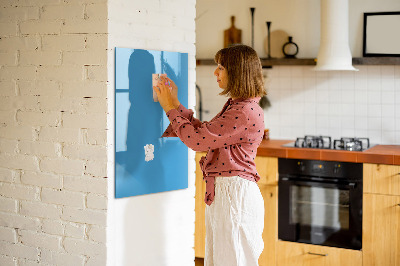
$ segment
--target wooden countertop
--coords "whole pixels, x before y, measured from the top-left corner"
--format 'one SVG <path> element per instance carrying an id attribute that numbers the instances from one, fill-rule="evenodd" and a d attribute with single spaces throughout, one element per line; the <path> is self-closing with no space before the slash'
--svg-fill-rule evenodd
<path id="1" fill-rule="evenodd" d="M 302 148 L 282 147 L 282 145 L 295 141 L 293 140 L 263 140 L 257 151 L 257 156 L 263 156 L 283 158 L 318 160 L 365 163 L 385 164 L 394 165 L 400 165 L 400 145 L 376 145 L 369 149 L 362 152 L 352 151 L 330 150 L 306 148 Z"/>

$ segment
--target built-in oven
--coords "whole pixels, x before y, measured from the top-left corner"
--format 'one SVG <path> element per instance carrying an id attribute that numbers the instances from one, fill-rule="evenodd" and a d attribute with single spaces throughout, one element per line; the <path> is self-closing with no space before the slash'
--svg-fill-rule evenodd
<path id="1" fill-rule="evenodd" d="M 351 249 L 361 250 L 362 246 L 362 179 L 363 169 L 361 163 L 290 159 L 279 158 L 278 163 L 279 180 L 278 207 L 278 238 L 282 240 Z"/>

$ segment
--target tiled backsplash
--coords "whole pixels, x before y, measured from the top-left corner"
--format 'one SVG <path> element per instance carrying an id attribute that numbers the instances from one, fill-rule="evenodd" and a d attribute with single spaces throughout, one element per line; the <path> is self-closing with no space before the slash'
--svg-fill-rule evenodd
<path id="1" fill-rule="evenodd" d="M 270 137 L 276 139 L 293 139 L 306 134 L 331 136 L 336 139 L 342 137 L 369 137 L 373 144 L 400 144 L 400 66 L 377 66 L 355 65 L 359 72 L 347 71 L 329 71 L 317 72 L 312 70 L 313 66 L 275 66 L 271 69 L 264 70 L 266 77 L 265 82 L 271 106 L 268 110 L 264 110 L 266 128 L 270 128 Z M 207 121 L 220 111 L 227 98 L 219 95 L 220 89 L 213 74 L 215 66 L 198 66 L 196 70 L 197 74 L 197 84 L 202 90 L 203 120 Z"/>

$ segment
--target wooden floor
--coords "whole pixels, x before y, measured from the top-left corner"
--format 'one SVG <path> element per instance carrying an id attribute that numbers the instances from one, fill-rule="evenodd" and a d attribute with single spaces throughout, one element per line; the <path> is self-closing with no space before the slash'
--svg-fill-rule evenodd
<path id="1" fill-rule="evenodd" d="M 204 259 L 202 258 L 195 258 L 195 266 L 204 266 Z"/>

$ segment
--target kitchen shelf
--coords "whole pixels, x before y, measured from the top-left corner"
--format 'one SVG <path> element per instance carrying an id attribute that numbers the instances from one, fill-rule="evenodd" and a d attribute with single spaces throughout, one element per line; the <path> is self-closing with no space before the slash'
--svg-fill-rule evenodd
<path id="1" fill-rule="evenodd" d="M 312 58 L 274 58 L 270 59 L 264 58 L 260 58 L 263 67 L 270 67 L 278 65 L 316 65 L 316 59 Z M 400 65 L 400 57 L 363 57 L 359 58 L 353 58 L 352 61 L 353 65 Z M 216 65 L 213 59 L 196 59 L 196 65 Z"/>

